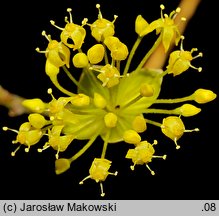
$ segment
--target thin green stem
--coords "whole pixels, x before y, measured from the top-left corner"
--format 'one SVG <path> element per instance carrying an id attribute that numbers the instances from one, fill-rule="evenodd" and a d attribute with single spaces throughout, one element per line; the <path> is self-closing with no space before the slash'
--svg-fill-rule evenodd
<path id="1" fill-rule="evenodd" d="M 74 161 L 78 158 L 83 154 L 84 154 L 87 149 L 91 146 L 96 139 L 98 135 L 93 136 L 90 140 L 89 140 L 85 146 L 74 155 L 70 158 L 69 159 L 70 163 Z"/>
<path id="2" fill-rule="evenodd" d="M 128 71 L 133 57 L 142 39 L 142 37 L 138 37 L 133 46 L 131 51 L 130 52 L 129 56 L 126 63 L 123 73 L 123 75 L 126 75 Z"/>
<path id="3" fill-rule="evenodd" d="M 75 94 L 67 90 L 59 84 L 57 77 L 56 75 L 56 77 L 52 77 L 51 80 L 52 82 L 56 87 L 58 89 L 65 94 L 69 96 L 74 96 Z"/>
<path id="4" fill-rule="evenodd" d="M 179 111 L 180 110 L 174 109 L 170 110 L 160 109 L 146 109 L 143 113 L 147 114 L 151 113 L 152 114 L 176 114 L 174 115 L 180 114 Z"/>
<path id="5" fill-rule="evenodd" d="M 109 64 L 109 62 L 107 52 L 107 48 L 105 44 L 103 44 L 105 52 L 104 53 L 104 58 L 105 64 Z"/>
<path id="6" fill-rule="evenodd" d="M 143 98 L 143 96 L 139 94 L 138 96 L 137 96 L 126 104 L 119 109 L 122 109 L 127 108 L 129 106 L 135 103 L 141 99 Z"/>
<path id="7" fill-rule="evenodd" d="M 72 82 L 80 89 L 85 92 L 87 92 L 87 90 L 82 87 L 78 81 L 74 78 L 70 72 L 66 67 L 67 66 L 64 66 L 62 67 L 65 72 Z"/>
<path id="8" fill-rule="evenodd" d="M 107 148 L 110 135 L 111 131 L 112 130 L 108 130 L 107 134 L 106 135 L 104 143 L 102 152 L 101 157 L 101 158 L 105 158 Z"/>
<path id="9" fill-rule="evenodd" d="M 144 65 L 145 63 L 152 54 L 156 49 L 159 45 L 162 39 L 162 35 L 160 35 L 155 42 L 151 49 L 149 50 L 141 61 L 139 65 L 138 65 L 136 69 L 137 71 L 141 69 Z"/>
<path id="10" fill-rule="evenodd" d="M 189 95 L 191 96 L 181 97 L 183 98 L 169 99 L 158 99 L 154 101 L 154 103 L 167 104 L 179 103 L 187 101 L 189 101 L 193 100 L 193 95 Z"/>
<path id="11" fill-rule="evenodd" d="M 162 126 L 162 124 L 158 122 L 152 120 L 146 119 L 145 118 L 146 123 L 147 123 L 160 127 Z"/>

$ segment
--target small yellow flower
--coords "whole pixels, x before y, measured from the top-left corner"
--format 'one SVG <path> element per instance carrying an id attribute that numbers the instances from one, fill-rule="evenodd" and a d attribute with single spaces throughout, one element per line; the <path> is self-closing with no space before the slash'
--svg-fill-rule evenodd
<path id="1" fill-rule="evenodd" d="M 72 49 L 75 50 L 80 49 L 84 41 L 86 35 L 86 31 L 83 26 L 84 25 L 85 25 L 87 20 L 86 19 L 82 21 L 82 26 L 73 23 L 72 15 L 71 13 L 72 9 L 68 7 L 67 12 L 69 12 L 70 19 L 70 23 L 67 19 L 65 20 L 67 23 L 64 28 L 61 28 L 57 26 L 53 20 L 50 21 L 52 25 L 61 30 L 62 30 L 62 32 L 60 36 L 63 43 L 70 48 L 74 48 Z M 68 39 L 72 39 L 72 43 L 70 43 Z"/>
<path id="2" fill-rule="evenodd" d="M 164 5 L 161 5 L 161 18 L 158 19 L 152 22 L 148 25 L 145 25 L 145 29 L 143 30 L 141 30 L 140 37 L 142 37 L 155 30 L 156 30 L 157 34 L 160 33 L 162 38 L 162 42 L 165 50 L 165 52 L 167 52 L 171 43 L 173 39 L 175 40 L 175 44 L 177 45 L 180 39 L 181 34 L 180 33 L 178 27 L 174 22 L 174 18 L 176 17 L 177 13 L 179 13 L 181 9 L 179 8 L 171 12 L 169 16 L 166 14 L 163 15 L 162 11 L 165 9 Z M 182 18 L 183 22 L 185 19 L 186 18 Z"/>
<path id="3" fill-rule="evenodd" d="M 197 103 L 204 104 L 202 103 L 207 103 L 215 99 L 218 96 L 212 91 L 207 89 L 203 89 L 201 88 L 197 90 L 196 90 L 193 95 L 194 99 Z"/>
<path id="4" fill-rule="evenodd" d="M 178 149 L 181 147 L 177 144 L 177 140 L 183 135 L 185 131 L 185 127 L 181 119 L 181 118 L 174 116 L 170 116 L 168 117 L 163 119 L 163 123 L 162 124 L 161 129 L 164 134 L 175 142 L 177 150 Z"/>
<path id="5" fill-rule="evenodd" d="M 101 62 L 103 60 L 105 51 L 104 46 L 101 44 L 96 44 L 94 45 L 88 50 L 87 55 L 90 63 L 93 64 L 97 64 Z"/>
<path id="6" fill-rule="evenodd" d="M 50 145 L 53 149 L 57 150 L 56 157 L 57 160 L 59 157 L 59 152 L 61 152 L 65 151 L 70 144 L 73 140 L 76 137 L 73 135 L 61 135 L 63 127 L 65 126 L 61 125 L 55 125 L 57 126 L 53 126 L 51 130 L 48 131 L 48 135 L 49 139 L 47 143 L 44 146 L 42 150 L 43 150 L 49 147 Z M 41 151 L 40 149 L 37 150 Z"/>
<path id="7" fill-rule="evenodd" d="M 114 16 L 114 20 L 112 22 L 106 19 L 104 19 L 100 10 L 100 6 L 98 3 L 96 6 L 99 11 L 98 18 L 95 22 L 90 25 L 91 29 L 91 34 L 98 42 L 102 41 L 109 36 L 115 35 L 114 34 L 115 32 L 114 28 L 114 23 L 117 17 L 118 16 Z"/>
<path id="8" fill-rule="evenodd" d="M 56 40 L 52 40 L 50 36 L 51 35 L 46 35 L 46 32 L 44 31 L 43 30 L 42 35 L 46 37 L 46 38 L 49 42 L 46 50 L 41 52 L 39 48 L 36 48 L 36 51 L 40 53 L 45 53 L 47 59 L 46 61 L 45 70 L 47 75 L 52 79 L 54 79 L 54 77 L 56 77 L 59 72 L 59 68 L 62 66 L 66 65 L 69 69 L 70 53 L 70 51 L 63 43 L 59 42 Z"/>
<path id="9" fill-rule="evenodd" d="M 88 65 L 89 61 L 88 63 L 88 58 L 85 53 L 79 53 L 75 54 L 72 60 L 73 61 L 73 65 L 77 68 L 84 68 Z"/>
<path id="10" fill-rule="evenodd" d="M 153 141 L 155 142 L 152 144 L 146 141 L 142 141 L 133 149 L 129 149 L 126 155 L 126 158 L 131 159 L 134 164 L 130 167 L 133 171 L 135 166 L 136 165 L 140 165 L 145 164 L 147 168 L 148 168 L 152 175 L 155 175 L 155 173 L 153 170 L 152 171 L 148 165 L 148 163 L 152 161 L 152 158 L 156 157 L 157 158 L 161 158 L 166 159 L 166 155 L 160 156 L 154 156 L 155 151 L 153 145 L 158 144 L 157 143 L 157 141 Z"/>
<path id="11" fill-rule="evenodd" d="M 117 175 L 117 172 L 113 173 L 111 173 L 108 171 L 111 165 L 111 161 L 108 160 L 103 158 L 95 158 L 89 170 L 89 176 L 88 176 L 81 181 L 80 182 L 79 184 L 83 184 L 85 180 L 89 179 L 90 178 L 96 181 L 97 183 L 100 182 L 101 190 L 101 196 L 105 196 L 105 193 L 103 191 L 103 187 L 102 182 L 105 181 L 108 175 Z"/>
<path id="12" fill-rule="evenodd" d="M 197 58 L 198 57 L 202 57 L 203 54 L 201 53 L 195 56 L 192 56 L 192 53 L 198 49 L 194 48 L 190 50 L 192 51 L 184 51 L 181 43 L 181 47 L 180 50 L 173 51 L 170 55 L 167 67 L 168 73 L 171 74 L 171 73 L 175 76 L 179 75 L 184 72 L 190 67 L 195 69 L 199 71 L 199 72 L 203 71 L 201 67 L 197 68 L 190 64 L 192 60 Z M 184 38 L 185 37 L 181 37 L 183 41 Z"/>
<path id="13" fill-rule="evenodd" d="M 114 36 L 115 32 L 114 23 L 117 15 L 112 22 L 102 17 L 99 4 L 95 5 L 99 12 L 97 20 L 91 24 L 87 24 L 87 18 L 83 19 L 81 26 L 73 23 L 71 9 L 67 9 L 70 19 L 64 28 L 57 27 L 54 21 L 50 21 L 52 25 L 61 30 L 61 42 L 51 39 L 50 35 L 43 34 L 49 42 L 46 51 L 41 51 L 37 47 L 37 51 L 46 55 L 46 72 L 52 82 L 64 95 L 56 99 L 52 93 L 52 88 L 47 89 L 51 97 L 50 101 L 46 103 L 38 98 L 24 100 L 23 105 L 29 110 L 28 121 L 21 125 L 18 131 L 7 127 L 2 127 L 5 131 L 9 130 L 18 133 L 13 143 L 20 144 L 16 150 L 12 152 L 12 157 L 22 145 L 26 146 L 24 151 L 28 152 L 31 146 L 36 144 L 45 134 L 46 143 L 42 148 L 38 148 L 39 153 L 51 147 L 56 151 L 55 170 L 56 174 L 61 174 L 68 170 L 71 164 L 82 155 L 93 145 L 97 147 L 95 142 L 99 136 L 103 142 L 101 155 L 94 158 L 89 171 L 89 175 L 80 182 L 81 185 L 87 179 L 92 179 L 100 183 L 101 196 L 106 195 L 103 191 L 103 183 L 109 175 L 117 175 L 117 172 L 111 174 L 109 170 L 112 162 L 106 158 L 108 145 L 118 146 L 120 142 L 133 147 L 127 151 L 126 158 L 131 159 L 133 163 L 130 169 L 134 170 L 136 165 L 145 165 L 154 176 L 155 172 L 147 165 L 155 158 L 166 158 L 166 155 L 156 157 L 154 146 L 157 141 L 152 144 L 147 141 L 142 141 L 140 134 L 145 132 L 150 125 L 159 127 L 164 135 L 175 142 L 176 148 L 180 148 L 177 142 L 186 132 L 199 131 L 198 127 L 191 130 L 186 129 L 181 117 L 189 117 L 197 114 L 202 110 L 186 101 L 192 101 L 200 104 L 209 102 L 215 99 L 216 95 L 213 91 L 205 89 L 199 89 L 189 96 L 173 99 L 161 99 L 160 94 L 165 77 L 172 73 L 174 77 L 182 73 L 191 67 L 201 72 L 201 68 L 196 68 L 190 64 L 192 60 L 203 55 L 192 56 L 193 51 L 198 50 L 194 48 L 190 51 L 184 51 L 181 43 L 180 49 L 175 51 L 170 54 L 168 65 L 166 70 L 144 68 L 144 65 L 162 41 L 166 52 L 174 39 L 177 44 L 181 36 L 174 20 L 180 8 L 173 11 L 169 15 L 163 14 L 164 6 L 161 4 L 161 18 L 148 24 L 146 20 L 140 15 L 135 19 L 135 30 L 137 34 L 137 39 L 129 53 L 127 46 Z M 130 70 L 133 57 L 141 41 L 146 35 L 155 30 L 159 37 L 132 72 Z M 64 88 L 58 80 L 58 74 L 61 69 L 65 72 L 67 76 L 76 86 L 77 90 L 73 92 Z M 68 158 L 59 158 L 60 152 L 68 151 L 68 147 L 78 140 L 85 141 L 80 150 Z M 85 25 L 90 26 L 91 35 L 99 42 L 83 52 L 81 47 L 86 36 Z M 166 115 L 161 122 L 150 119 L 150 114 Z M 155 108 L 160 104 L 174 106 L 178 103 L 184 103 L 176 108 Z M 74 72 L 75 68 L 81 68 L 81 76 L 75 79 Z M 70 53 L 73 57 L 73 64 L 69 63 Z M 123 63 L 125 63 L 123 71 Z"/>
<path id="14" fill-rule="evenodd" d="M 125 60 L 127 57 L 129 53 L 128 50 L 127 46 L 123 43 L 116 37 L 112 36 L 108 36 L 104 41 L 104 43 L 108 48 L 111 52 L 111 55 L 112 59 L 122 61 L 120 60 Z"/>
<path id="15" fill-rule="evenodd" d="M 98 76 L 97 77 L 98 79 L 102 81 L 103 84 L 101 85 L 106 86 L 109 88 L 110 88 L 118 84 L 119 82 L 120 74 L 117 68 L 111 65 L 107 64 L 106 65 L 102 67 Z"/>

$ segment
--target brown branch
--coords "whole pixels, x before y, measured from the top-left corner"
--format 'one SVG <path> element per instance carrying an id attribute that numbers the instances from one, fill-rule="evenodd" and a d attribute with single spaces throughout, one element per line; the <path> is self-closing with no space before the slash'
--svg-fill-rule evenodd
<path id="1" fill-rule="evenodd" d="M 176 20 L 174 20 L 176 24 L 178 24 L 181 34 L 183 34 L 185 30 L 188 23 L 195 13 L 198 6 L 201 1 L 202 0 L 181 0 L 179 6 L 181 9 L 180 14 L 179 12 L 175 19 Z M 172 44 L 168 53 L 165 53 L 164 50 L 163 46 L 161 43 L 151 56 L 144 66 L 146 68 L 150 68 L 159 69 L 163 67 L 169 54 L 174 46 L 174 44 Z M 184 22 L 180 22 L 180 21 L 182 17 L 186 17 L 186 21 Z"/>
<path id="2" fill-rule="evenodd" d="M 8 113 L 10 117 L 12 117 L 20 115 L 26 113 L 27 111 L 22 105 L 22 100 L 23 102 L 24 98 L 10 92 L 5 89 L 1 86 L 0 87 L 0 105 L 1 105 L 9 109 L 9 111 Z"/>

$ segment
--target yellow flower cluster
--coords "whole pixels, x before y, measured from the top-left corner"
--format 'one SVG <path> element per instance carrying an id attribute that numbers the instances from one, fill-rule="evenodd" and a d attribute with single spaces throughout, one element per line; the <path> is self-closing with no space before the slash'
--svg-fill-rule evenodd
<path id="1" fill-rule="evenodd" d="M 100 184 L 101 196 L 104 196 L 103 183 L 109 175 L 118 175 L 109 171 L 112 161 L 107 159 L 106 154 L 108 144 L 124 141 L 128 147 L 126 158 L 132 160 L 131 171 L 138 165 L 145 165 L 152 175 L 156 173 L 148 166 L 154 158 L 166 159 L 166 153 L 161 156 L 156 156 L 154 146 L 159 142 L 155 140 L 152 145 L 148 140 L 142 140 L 141 134 L 147 132 L 148 125 L 154 125 L 160 128 L 161 132 L 175 143 L 176 150 L 180 148 L 179 140 L 185 132 L 199 131 L 198 128 L 187 130 L 183 122 L 183 118 L 194 116 L 202 110 L 191 103 L 208 103 L 216 98 L 216 94 L 211 90 L 200 88 L 190 95 L 181 98 L 171 99 L 159 99 L 161 86 L 165 76 L 169 74 L 177 76 L 187 71 L 191 68 L 201 71 L 201 67 L 197 68 L 191 65 L 191 61 L 203 55 L 191 56 L 198 49 L 194 48 L 189 51 L 184 51 L 182 42 L 184 38 L 180 33 L 174 19 L 180 11 L 180 7 L 168 14 L 162 14 L 165 6 L 161 5 L 161 17 L 149 24 L 140 14 L 135 20 L 135 31 L 137 35 L 137 39 L 131 50 L 116 36 L 114 24 L 117 17 L 115 14 L 113 22 L 104 18 L 97 3 L 98 17 L 93 23 L 89 23 L 87 18 L 83 19 L 81 25 L 75 24 L 72 17 L 72 10 L 68 7 L 69 18 L 65 18 L 66 26 L 58 27 L 52 19 L 51 25 L 61 31 L 59 39 L 53 40 L 44 30 L 42 34 L 48 41 L 48 45 L 44 52 L 37 48 L 38 53 L 44 53 L 46 58 L 45 71 L 52 82 L 64 95 L 56 99 L 52 93 L 52 88 L 47 89 L 51 98 L 51 102 L 43 102 L 40 98 L 28 99 L 23 102 L 23 106 L 29 110 L 28 121 L 22 124 L 18 130 L 11 129 L 5 126 L 3 130 L 10 130 L 16 132 L 17 136 L 13 144 L 19 144 L 17 149 L 11 153 L 13 157 L 21 146 L 25 145 L 25 151 L 29 153 L 30 147 L 38 143 L 44 135 L 48 140 L 42 147 L 37 149 L 39 153 L 51 147 L 56 151 L 55 158 L 55 173 L 60 174 L 70 169 L 71 163 L 80 157 L 95 141 L 99 135 L 103 141 L 103 149 L 101 155 L 95 155 L 89 171 L 89 175 L 79 183 L 83 184 L 86 179 L 93 179 Z M 180 49 L 173 51 L 170 55 L 166 70 L 156 70 L 142 68 L 158 45 L 162 44 L 167 53 L 173 41 L 177 45 L 181 38 Z M 132 59 L 142 39 L 155 30 L 158 38 L 133 71 L 129 71 Z M 71 92 L 63 87 L 57 79 L 61 68 L 77 88 L 77 92 Z M 61 156 L 76 140 L 87 140 L 81 150 L 69 158 Z M 97 42 L 84 51 L 83 44 L 89 31 Z M 165 109 L 153 108 L 152 105 L 161 104 L 177 104 L 181 104 L 173 109 Z M 150 113 L 168 115 L 159 122 L 154 121 L 147 118 Z M 81 76 L 78 81 L 73 74 L 81 68 Z M 120 61 L 125 61 L 124 70 L 120 65 Z"/>

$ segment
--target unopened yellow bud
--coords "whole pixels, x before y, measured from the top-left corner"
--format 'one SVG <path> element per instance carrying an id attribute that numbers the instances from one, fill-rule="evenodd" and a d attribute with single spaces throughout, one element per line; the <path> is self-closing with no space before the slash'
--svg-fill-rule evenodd
<path id="1" fill-rule="evenodd" d="M 201 104 L 209 102 L 215 99 L 217 96 L 213 91 L 205 89 L 199 89 L 195 91 L 193 95 L 194 96 L 194 100 L 198 103 Z"/>
<path id="2" fill-rule="evenodd" d="M 111 52 L 111 57 L 115 60 L 125 60 L 127 57 L 129 52 L 127 46 L 123 43 L 116 37 L 112 36 L 107 37 L 104 41 L 104 43 Z"/>
<path id="3" fill-rule="evenodd" d="M 102 109 L 105 108 L 107 103 L 103 96 L 97 93 L 94 93 L 94 102 L 95 106 Z"/>
<path id="4" fill-rule="evenodd" d="M 118 118 L 117 115 L 111 112 L 107 113 L 104 117 L 104 120 L 106 127 L 112 128 L 116 126 Z"/>
<path id="5" fill-rule="evenodd" d="M 88 58 L 85 53 L 78 53 L 76 54 L 75 54 L 72 60 L 73 61 L 73 65 L 77 68 L 83 68 L 87 66 L 88 64 Z"/>
<path id="6" fill-rule="evenodd" d="M 147 129 L 146 122 L 143 116 L 136 116 L 132 123 L 132 127 L 135 131 L 139 133 L 143 132 Z"/>
<path id="7" fill-rule="evenodd" d="M 61 159 L 57 159 L 55 162 L 55 173 L 58 175 L 63 173 L 69 169 L 70 167 L 70 163 L 69 159 L 63 158 L 59 158 Z"/>
<path id="8" fill-rule="evenodd" d="M 142 33 L 149 24 L 148 23 L 141 15 L 138 15 L 135 22 L 135 32 L 140 36 L 142 36 Z"/>
<path id="9" fill-rule="evenodd" d="M 182 116 L 186 117 L 193 116 L 197 114 L 201 111 L 201 109 L 196 107 L 196 106 L 189 104 L 186 104 L 182 105 L 179 109 Z"/>
<path id="10" fill-rule="evenodd" d="M 59 72 L 59 67 L 58 67 L 53 64 L 48 60 L 46 61 L 45 70 L 46 74 L 51 78 L 56 77 Z"/>
<path id="11" fill-rule="evenodd" d="M 91 64 L 96 64 L 100 63 L 103 59 L 105 51 L 104 46 L 101 44 L 97 44 L 93 46 L 88 50 L 87 54 L 88 58 L 88 59 Z"/>
<path id="12" fill-rule="evenodd" d="M 144 97 L 149 97 L 153 96 L 154 92 L 154 88 L 149 84 L 145 83 L 141 85 L 140 90 L 140 94 Z"/>
<path id="13" fill-rule="evenodd" d="M 41 114 L 35 113 L 31 114 L 28 116 L 28 119 L 30 123 L 34 128 L 39 129 L 40 129 L 45 126 L 47 122 L 45 118 Z"/>
<path id="14" fill-rule="evenodd" d="M 124 132 L 123 137 L 123 138 L 126 143 L 133 144 L 137 145 L 138 144 L 141 142 L 141 138 L 139 134 L 134 130 L 128 130 Z"/>
<path id="15" fill-rule="evenodd" d="M 46 104 L 40 99 L 37 98 L 33 99 L 27 99 L 22 102 L 22 105 L 26 108 L 34 112 L 41 113 L 45 110 Z"/>
<path id="16" fill-rule="evenodd" d="M 70 102 L 74 105 L 79 107 L 84 106 L 86 106 L 90 104 L 90 100 L 89 96 L 88 96 L 84 94 L 79 94 L 75 96 L 71 99 L 71 100 Z"/>
<path id="17" fill-rule="evenodd" d="M 25 122 L 21 124 L 19 128 L 19 131 L 26 132 L 30 130 L 31 129 L 31 125 L 30 122 Z"/>
<path id="18" fill-rule="evenodd" d="M 26 144 L 24 145 L 30 146 L 36 144 L 41 139 L 42 135 L 43 135 L 41 130 L 37 129 L 33 130 L 27 131 L 20 131 L 17 136 L 17 142 L 21 143 L 22 144 Z"/>

